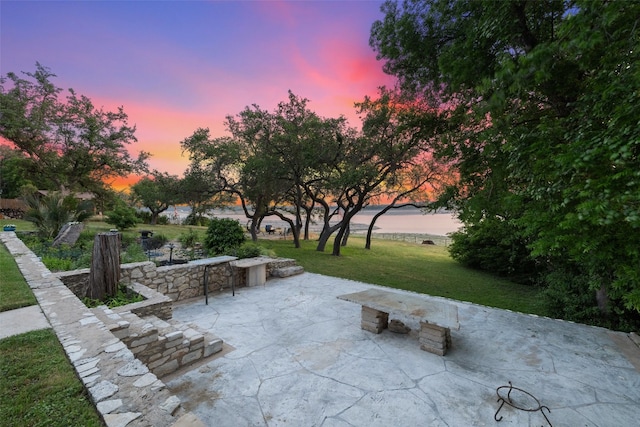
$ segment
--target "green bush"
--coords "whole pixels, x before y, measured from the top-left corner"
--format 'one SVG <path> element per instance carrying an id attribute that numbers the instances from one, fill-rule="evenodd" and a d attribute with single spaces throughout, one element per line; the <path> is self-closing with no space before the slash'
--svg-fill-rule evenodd
<path id="1" fill-rule="evenodd" d="M 136 210 L 136 214 L 135 214 L 138 219 L 138 223 L 146 224 L 150 224 L 151 220 L 151 212 L 147 211 L 140 210 Z"/>
<path id="2" fill-rule="evenodd" d="M 239 247 L 225 254 L 235 256 L 241 259 L 261 256 L 267 256 L 269 251 L 262 247 L 252 242 L 248 242 L 243 244 Z"/>
<path id="3" fill-rule="evenodd" d="M 148 259 L 147 255 L 141 245 L 137 244 L 131 244 L 126 246 L 126 250 L 120 252 L 120 261 L 122 264 L 138 262 L 147 261 Z"/>
<path id="4" fill-rule="evenodd" d="M 571 269 L 565 266 L 561 269 L 557 269 L 545 275 L 544 279 L 547 287 L 541 294 L 542 304 L 546 316 L 592 325 L 600 326 L 611 329 L 625 331 L 640 330 L 640 314 L 636 311 L 626 308 L 621 300 L 609 295 L 608 306 L 609 313 L 602 312 L 598 306 L 595 290 L 591 284 L 594 278 L 577 268 Z"/>
<path id="5" fill-rule="evenodd" d="M 127 206 L 122 202 L 116 205 L 112 211 L 106 213 L 106 217 L 105 222 L 112 225 L 121 230 L 125 230 L 133 227 L 138 223 L 138 219 L 136 216 L 136 209 Z"/>
<path id="6" fill-rule="evenodd" d="M 55 237 L 63 226 L 70 222 L 82 222 L 88 219 L 91 215 L 91 208 L 90 204 L 84 202 L 80 202 L 71 195 L 67 196 L 63 196 L 57 192 L 52 192 L 45 196 L 39 196 L 34 193 L 25 197 L 28 208 L 24 215 L 24 219 L 34 224 L 37 229 L 40 236 L 44 238 L 51 238 Z"/>
<path id="7" fill-rule="evenodd" d="M 200 241 L 200 236 L 196 231 L 189 227 L 188 232 L 180 234 L 178 239 L 183 248 L 192 248 L 196 246 Z"/>
<path id="8" fill-rule="evenodd" d="M 73 270 L 73 260 L 68 258 L 62 258 L 49 255 L 40 257 L 43 263 L 51 272 L 68 271 Z"/>
<path id="9" fill-rule="evenodd" d="M 508 278 L 518 283 L 527 284 L 533 284 L 537 283 L 540 268 L 536 259 L 532 258 L 525 242 L 520 236 L 519 230 L 507 221 L 497 220 L 486 220 L 465 228 L 461 232 L 451 233 L 452 243 L 449 247 L 449 251 L 452 257 L 463 265 L 473 268 L 482 270 Z"/>
<path id="10" fill-rule="evenodd" d="M 237 220 L 226 218 L 213 218 L 210 222 L 207 230 L 204 243 L 206 248 L 211 254 L 216 255 L 224 254 L 236 249 L 245 242 L 245 237 L 243 229 Z"/>
<path id="11" fill-rule="evenodd" d="M 92 299 L 87 297 L 83 298 L 83 302 L 88 308 L 92 308 L 104 305 L 110 308 L 118 307 L 137 302 L 143 301 L 144 297 L 134 292 L 125 285 L 119 285 L 116 295 L 108 298 L 104 301 L 96 299 Z"/>
<path id="12" fill-rule="evenodd" d="M 210 219 L 201 215 L 195 215 L 191 212 L 183 221 L 183 225 L 204 226 L 209 226 L 210 222 Z"/>

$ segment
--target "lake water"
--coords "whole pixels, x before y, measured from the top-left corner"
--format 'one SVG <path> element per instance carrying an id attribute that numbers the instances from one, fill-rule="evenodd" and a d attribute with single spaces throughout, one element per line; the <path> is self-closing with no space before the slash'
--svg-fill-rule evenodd
<path id="1" fill-rule="evenodd" d="M 393 233 L 426 234 L 444 236 L 459 229 L 462 225 L 452 213 L 422 214 L 420 210 L 413 208 L 403 208 L 399 209 L 393 209 L 378 218 L 375 225 L 374 233 Z M 380 211 L 380 207 L 368 207 L 357 214 L 352 221 L 352 232 L 366 231 L 374 216 Z M 211 216 L 236 219 L 243 225 L 247 224 L 247 219 L 240 209 L 213 210 Z M 190 213 L 189 207 L 169 207 L 169 209 L 163 213 L 173 221 L 179 222 Z M 288 224 L 275 217 L 263 219 L 263 225 L 270 224 L 276 227 L 288 227 Z M 314 224 L 311 228 L 315 231 L 320 230 L 322 224 Z"/>

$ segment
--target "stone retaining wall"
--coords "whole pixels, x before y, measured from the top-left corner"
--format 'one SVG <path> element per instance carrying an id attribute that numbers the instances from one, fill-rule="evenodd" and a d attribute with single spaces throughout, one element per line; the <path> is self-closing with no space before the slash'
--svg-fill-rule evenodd
<path id="1" fill-rule="evenodd" d="M 209 333 L 199 331 L 191 327 L 169 319 L 164 320 L 152 315 L 147 316 L 143 319 L 131 312 L 114 310 L 102 306 L 91 310 L 106 324 L 107 328 L 131 350 L 137 359 L 144 363 L 155 375 L 162 377 L 210 356 L 222 350 L 223 344 L 221 339 Z"/>
<path id="2" fill-rule="evenodd" d="M 238 287 L 244 286 L 246 282 L 246 274 L 244 269 L 238 269 L 233 276 L 228 262 L 238 259 L 230 256 L 220 256 L 216 257 L 192 261 L 188 263 L 157 267 L 155 263 L 151 261 L 125 264 L 121 264 L 121 281 L 128 284 L 137 282 L 162 294 L 167 296 L 173 301 L 178 301 L 204 295 L 204 288 L 205 268 L 207 272 L 208 292 L 230 289 L 233 283 Z M 85 295 L 88 287 L 89 269 L 80 269 L 75 271 L 54 273 L 60 280 L 80 298 Z M 276 270 L 297 265 L 294 259 L 277 258 L 267 265 L 267 275 L 271 277 Z"/>

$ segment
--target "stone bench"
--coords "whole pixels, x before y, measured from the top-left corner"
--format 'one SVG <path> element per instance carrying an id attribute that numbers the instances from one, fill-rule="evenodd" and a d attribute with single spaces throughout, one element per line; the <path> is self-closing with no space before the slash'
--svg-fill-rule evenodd
<path id="1" fill-rule="evenodd" d="M 459 329 L 457 306 L 443 302 L 437 302 L 424 299 L 418 295 L 404 294 L 378 289 L 369 289 L 369 290 L 337 296 L 338 299 L 356 303 L 361 305 L 361 328 L 374 333 L 379 333 L 389 325 L 389 313 L 401 314 L 419 320 L 420 324 L 419 340 L 421 349 L 444 357 L 451 344 L 450 328 Z"/>
<path id="2" fill-rule="evenodd" d="M 272 258 L 264 257 L 256 257 L 254 258 L 247 258 L 229 262 L 232 267 L 247 269 L 246 280 L 246 285 L 250 287 L 252 286 L 265 285 L 266 281 L 266 266 L 274 260 Z"/>

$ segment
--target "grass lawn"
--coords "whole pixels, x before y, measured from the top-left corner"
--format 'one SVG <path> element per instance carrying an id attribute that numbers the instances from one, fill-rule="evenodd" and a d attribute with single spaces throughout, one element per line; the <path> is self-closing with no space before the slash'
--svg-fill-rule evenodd
<path id="1" fill-rule="evenodd" d="M 38 302 L 23 277 L 18 268 L 13 257 L 9 252 L 4 245 L 0 244 L 0 272 L 2 272 L 2 284 L 0 287 L 0 312 L 13 309 L 34 305 Z"/>
<path id="2" fill-rule="evenodd" d="M 0 340 L 0 426 L 39 426 L 56 427 L 79 426 L 103 426 L 102 420 L 88 397 L 55 334 L 51 329 L 46 329 L 22 334 Z M 2 281 L 0 285 L 0 303 L 1 311 L 36 304 L 36 300 L 12 257 L 4 245 L 0 244 L 0 270 L 2 274 Z"/>
<path id="3" fill-rule="evenodd" d="M 67 359 L 63 349 L 51 328 L 18 335 L 0 340 L 0 418 L 2 426 L 39 426 L 56 427 L 79 426 L 103 426 L 102 421 Z"/>
<path id="4" fill-rule="evenodd" d="M 302 247 L 298 249 L 294 248 L 291 240 L 261 240 L 259 244 L 272 250 L 280 257 L 293 258 L 309 272 L 316 273 L 438 296 L 521 312 L 543 315 L 544 311 L 538 301 L 539 288 L 521 285 L 497 277 L 464 267 L 452 259 L 445 247 L 374 239 L 371 250 L 364 249 L 364 236 L 351 236 L 347 247 L 341 248 L 341 257 L 332 256 L 330 244 L 324 252 L 316 252 L 317 241 L 302 241 Z"/>

